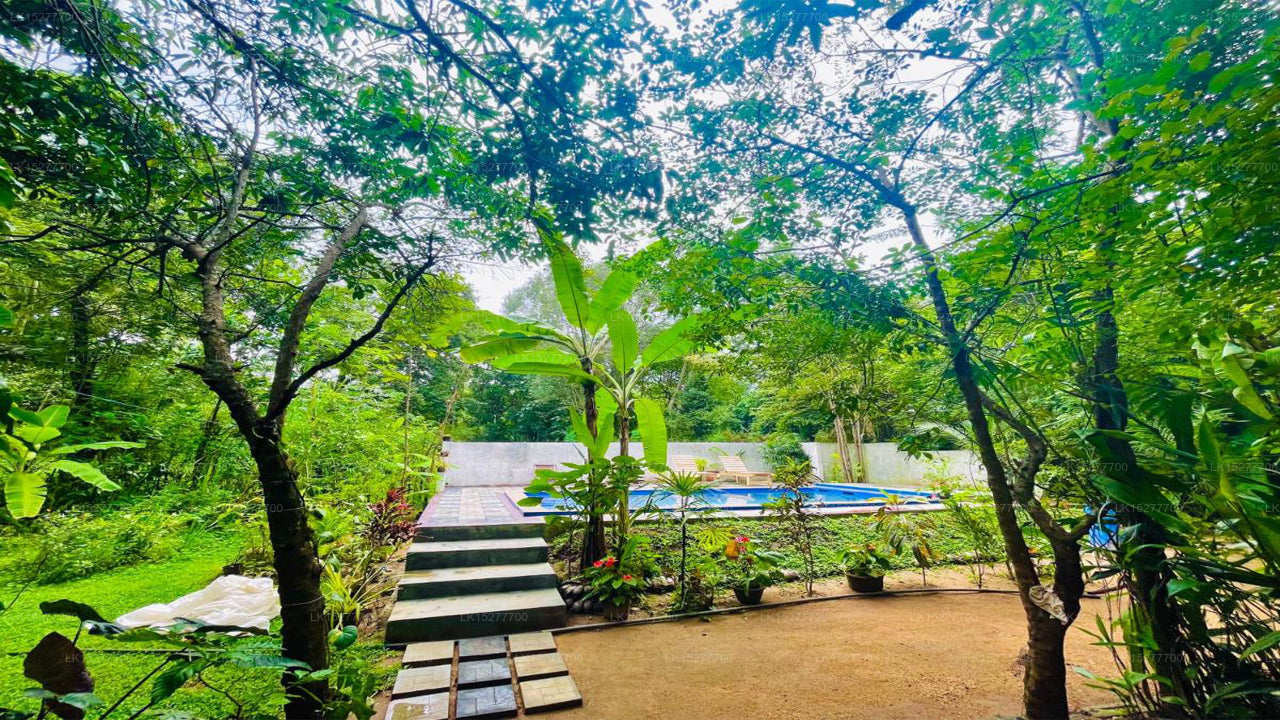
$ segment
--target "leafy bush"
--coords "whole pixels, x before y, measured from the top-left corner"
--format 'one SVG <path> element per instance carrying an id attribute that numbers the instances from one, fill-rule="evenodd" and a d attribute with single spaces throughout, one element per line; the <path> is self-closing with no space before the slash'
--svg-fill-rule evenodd
<path id="1" fill-rule="evenodd" d="M 788 461 L 803 462 L 810 460 L 803 448 L 800 437 L 796 433 L 784 432 L 771 435 L 767 438 L 761 451 L 763 457 L 770 467 L 776 469 L 785 466 Z"/>
<path id="2" fill-rule="evenodd" d="M 37 527 L 37 534 L 7 541 L 0 573 L 21 582 L 33 581 L 39 584 L 53 584 L 84 577 L 103 571 L 161 559 L 173 554 L 179 545 L 178 535 L 184 528 L 181 519 L 147 514 L 116 513 L 106 516 L 96 516 L 86 513 L 57 513 L 44 518 Z"/>

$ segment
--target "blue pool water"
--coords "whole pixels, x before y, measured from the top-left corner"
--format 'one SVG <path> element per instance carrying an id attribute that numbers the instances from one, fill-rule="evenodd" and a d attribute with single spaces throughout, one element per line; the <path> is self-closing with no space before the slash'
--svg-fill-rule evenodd
<path id="1" fill-rule="evenodd" d="M 816 508 L 842 508 L 877 507 L 884 504 L 885 494 L 892 494 L 905 504 L 930 503 L 938 501 L 936 495 L 926 490 L 848 484 L 817 483 L 804 490 L 807 505 Z M 700 507 L 711 507 L 721 510 L 760 510 L 765 502 L 777 498 L 781 491 L 768 487 L 718 487 L 703 492 Z M 630 491 L 630 508 L 637 509 L 651 502 L 654 508 L 663 511 L 676 509 L 678 499 L 669 493 L 653 489 L 639 489 Z M 528 495 L 541 498 L 541 506 L 520 508 L 528 515 L 565 515 L 571 512 L 568 501 L 540 493 Z"/>

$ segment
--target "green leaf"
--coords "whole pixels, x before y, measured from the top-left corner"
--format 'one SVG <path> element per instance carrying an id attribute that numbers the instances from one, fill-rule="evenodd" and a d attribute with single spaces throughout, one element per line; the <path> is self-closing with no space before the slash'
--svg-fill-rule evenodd
<path id="1" fill-rule="evenodd" d="M 687 337 L 695 330 L 700 323 L 700 318 L 696 315 L 692 315 L 681 320 L 674 325 L 658 334 L 645 349 L 641 357 L 640 366 L 651 366 L 658 363 L 679 358 L 683 356 L 693 349 L 694 345 L 693 341 Z"/>
<path id="2" fill-rule="evenodd" d="M 44 502 L 47 492 L 44 476 L 30 473 L 23 473 L 13 472 L 6 478 L 5 487 L 5 498 L 6 506 L 11 514 L 16 518 L 24 518 L 33 517 L 38 514 Z"/>
<path id="3" fill-rule="evenodd" d="M 168 698 L 210 664 L 206 659 L 198 659 L 189 661 L 179 661 L 159 674 L 153 682 L 150 699 L 153 704 L 159 703 Z"/>
<path id="4" fill-rule="evenodd" d="M 642 434 L 645 462 L 650 468 L 661 468 L 666 466 L 667 456 L 667 431 L 661 405 L 652 399 L 640 397 L 634 400 L 634 411 Z"/>
<path id="5" fill-rule="evenodd" d="M 119 490 L 120 486 L 110 480 L 98 469 L 86 463 L 64 459 L 52 463 L 51 467 L 69 474 L 104 491 L 114 491 Z"/>
<path id="6" fill-rule="evenodd" d="M 27 424 L 38 426 L 42 425 L 42 418 L 37 414 L 14 405 L 9 408 L 9 415 L 14 419 Z"/>
<path id="7" fill-rule="evenodd" d="M 530 336 L 544 336 L 560 340 L 564 339 L 563 334 L 549 326 L 538 323 L 517 321 L 485 310 L 476 310 L 458 314 L 445 325 L 452 332 L 463 327 L 467 327 L 489 333 L 519 333 Z"/>
<path id="8" fill-rule="evenodd" d="M 542 341 L 538 339 L 523 337 L 495 337 L 491 336 L 474 344 L 464 346 L 460 352 L 460 356 L 463 361 L 472 364 L 486 361 L 498 357 L 527 352 L 537 347 Z"/>
<path id="9" fill-rule="evenodd" d="M 15 429 L 14 434 L 19 437 L 34 445 L 42 444 L 60 436 L 62 434 L 57 428 L 38 425 L 25 424 Z"/>
<path id="10" fill-rule="evenodd" d="M 638 282 L 638 278 L 632 273 L 622 270 L 614 270 L 608 275 L 595 295 L 590 301 L 589 310 L 589 321 L 587 328 L 589 333 L 594 334 L 603 322 L 612 317 L 630 298 Z"/>
<path id="11" fill-rule="evenodd" d="M 354 644 L 358 637 L 358 631 L 356 626 L 352 625 L 348 625 L 340 629 L 336 628 L 329 633 L 329 640 L 336 650 L 342 650 Z"/>
<path id="12" fill-rule="evenodd" d="M 584 381 L 597 382 L 596 378 L 575 366 L 549 362 L 515 362 L 502 367 L 503 371 L 520 374 L 529 374 L 567 377 Z"/>
<path id="13" fill-rule="evenodd" d="M 1249 386 L 1240 386 L 1233 389 L 1232 394 L 1238 401 L 1252 412 L 1262 418 L 1268 420 L 1273 419 L 1273 415 L 1267 407 L 1263 400 L 1257 394 L 1251 383 Z"/>
<path id="14" fill-rule="evenodd" d="M 42 410 L 37 413 L 41 420 L 41 424 L 47 427 L 60 428 L 64 425 L 69 416 L 69 407 L 65 405 L 53 405 Z"/>
<path id="15" fill-rule="evenodd" d="M 144 443 L 125 441 L 103 441 L 95 442 L 60 446 L 48 452 L 53 455 L 65 455 L 87 450 L 97 450 L 119 448 L 138 448 L 145 447 Z"/>
<path id="16" fill-rule="evenodd" d="M 14 313 L 6 307 L 0 306 L 0 329 L 12 329 L 14 322 Z"/>
<path id="17" fill-rule="evenodd" d="M 58 701 L 77 708 L 83 710 L 93 706 L 104 705 L 104 701 L 92 692 L 75 692 L 65 694 L 58 697 Z"/>
<path id="18" fill-rule="evenodd" d="M 584 277 L 581 264 L 568 245 L 561 240 L 544 233 L 543 244 L 549 258 L 557 299 L 566 318 L 575 327 L 586 330 L 589 326 L 590 313 Z"/>
<path id="19" fill-rule="evenodd" d="M 1252 644 L 1241 654 L 1240 658 L 1244 659 L 1273 647 L 1280 643 L 1280 631 L 1274 631 L 1261 638 Z"/>
<path id="20" fill-rule="evenodd" d="M 612 358 L 615 366 L 624 375 L 632 369 L 639 353 L 639 334 L 633 318 L 626 310 L 618 309 L 611 314 L 608 323 L 608 331 L 612 346 Z"/>
<path id="21" fill-rule="evenodd" d="M 504 369 L 513 364 L 530 362 L 549 363 L 579 367 L 581 363 L 577 357 L 568 353 L 552 350 L 538 350 L 525 352 L 494 358 L 491 363 L 495 368 Z"/>

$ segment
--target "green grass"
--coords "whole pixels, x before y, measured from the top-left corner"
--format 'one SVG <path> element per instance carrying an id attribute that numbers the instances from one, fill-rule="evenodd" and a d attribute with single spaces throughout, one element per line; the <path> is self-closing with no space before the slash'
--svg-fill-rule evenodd
<path id="1" fill-rule="evenodd" d="M 74 638 L 78 622 L 72 617 L 42 615 L 39 609 L 40 602 L 66 598 L 91 605 L 109 619 L 149 604 L 167 602 L 205 586 L 219 575 L 222 567 L 233 559 L 243 543 L 240 533 L 217 534 L 197 533 L 186 536 L 183 547 L 176 555 L 159 562 L 123 568 L 64 583 L 28 587 L 11 609 L 0 616 L 0 708 L 37 712 L 38 701 L 24 696 L 23 691 L 37 684 L 23 676 L 23 655 L 50 631 Z M 164 656 L 110 651 L 143 649 L 144 643 L 119 643 L 84 633 L 77 644 L 85 651 L 88 668 L 95 681 L 95 693 L 109 705 L 159 664 Z M 278 671 L 217 668 L 205 674 L 210 683 L 228 692 L 244 704 L 246 716 L 253 717 L 280 695 Z M 183 711 L 199 718 L 225 718 L 234 716 L 234 704 L 213 690 L 192 682 L 158 707 Z M 376 667 L 388 654 L 380 645 L 360 644 L 342 653 L 345 660 L 374 666 L 380 686 L 388 684 L 395 668 Z M 131 697 L 111 717 L 124 719 L 146 703 L 149 683 Z M 10 584 L 0 597 L 8 603 L 19 588 Z"/>

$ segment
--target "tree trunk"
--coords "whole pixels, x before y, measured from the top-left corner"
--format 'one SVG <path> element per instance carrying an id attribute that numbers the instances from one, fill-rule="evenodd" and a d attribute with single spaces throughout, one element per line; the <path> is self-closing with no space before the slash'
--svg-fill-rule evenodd
<path id="1" fill-rule="evenodd" d="M 589 477 L 589 482 L 593 484 L 591 491 L 591 500 L 587 509 L 587 531 L 584 537 L 582 553 L 582 566 L 585 567 L 597 560 L 607 556 L 607 542 L 604 518 L 604 508 L 599 507 L 597 499 L 601 489 L 595 485 L 597 481 Z M 588 430 L 593 436 L 598 433 L 598 410 L 596 400 L 596 386 L 594 382 L 583 382 L 584 402 L 584 417 Z M 592 372 L 592 361 L 584 357 L 581 362 L 582 370 L 588 374 Z"/>
<path id="2" fill-rule="evenodd" d="M 621 548 L 629 532 L 629 496 L 630 486 L 623 489 L 618 500 L 617 515 L 615 519 L 615 548 Z M 628 409 L 619 409 L 618 432 L 619 456 L 629 456 L 630 426 L 630 417 Z"/>
<path id="3" fill-rule="evenodd" d="M 855 478 L 852 482 L 866 482 L 866 464 L 865 449 L 863 440 L 864 428 L 864 424 L 861 416 L 855 416 L 852 421 L 852 433 L 854 450 L 855 468 Z"/>
<path id="4" fill-rule="evenodd" d="M 841 467 L 842 475 L 841 482 L 853 482 L 853 471 L 845 425 L 845 420 L 841 415 L 837 414 L 834 419 L 834 431 L 837 447 L 837 454 Z"/>
<path id="5" fill-rule="evenodd" d="M 305 502 L 300 492 L 293 464 L 282 447 L 278 434 L 263 428 L 265 437 L 250 440 L 251 453 L 257 466 L 265 505 L 281 608 L 283 652 L 285 657 L 305 662 L 312 668 L 326 668 L 328 660 L 328 627 L 320 584 L 322 570 L 314 535 L 308 524 Z M 320 718 L 328 688 L 324 681 L 291 687 L 284 715 L 290 718 Z"/>
<path id="6" fill-rule="evenodd" d="M 1167 595 L 1167 584 L 1172 579 L 1165 565 L 1164 552 L 1153 520 L 1139 509 L 1119 503 L 1116 516 L 1120 526 L 1137 528 L 1133 535 L 1125 544 L 1133 549 L 1119 548 L 1129 559 L 1124 568 L 1129 579 L 1131 601 L 1141 611 L 1151 630 L 1151 638 L 1156 646 L 1151 654 L 1156 673 L 1170 680 L 1174 695 L 1191 702 L 1190 692 L 1186 685 L 1178 612 Z M 1125 431 L 1128 419 L 1128 401 L 1126 389 L 1119 375 L 1118 326 L 1112 311 L 1114 292 L 1109 284 L 1094 294 L 1101 307 L 1095 318 L 1097 337 L 1090 374 L 1085 383 L 1093 401 L 1094 425 L 1101 430 Z M 1130 482 L 1144 482 L 1138 475 L 1139 463 L 1136 453 L 1128 439 L 1107 435 L 1104 441 L 1120 475 Z M 1144 673 L 1147 661 L 1142 646 L 1131 647 L 1130 670 Z M 1185 717 L 1185 710 L 1171 703 L 1160 703 L 1160 712 L 1171 717 Z M 1106 242 L 1103 248 L 1109 259 L 1110 243 Z"/>
<path id="7" fill-rule="evenodd" d="M 992 437 L 982 401 L 982 394 L 974 375 L 968 348 L 955 325 L 945 291 L 938 274 L 936 260 L 924 237 L 914 209 L 904 203 L 899 205 L 914 245 L 924 265 L 926 284 L 951 357 L 955 380 L 962 395 L 980 458 L 986 470 L 988 486 L 993 497 L 998 524 L 1019 591 L 1028 627 L 1028 663 L 1024 677 L 1024 711 L 1029 720 L 1060 720 L 1068 717 L 1069 711 L 1066 694 L 1066 671 L 1062 645 L 1065 629 L 1050 627 L 1063 624 L 1031 601 L 1031 589 L 1041 584 L 1020 527 L 1009 480 Z"/>

